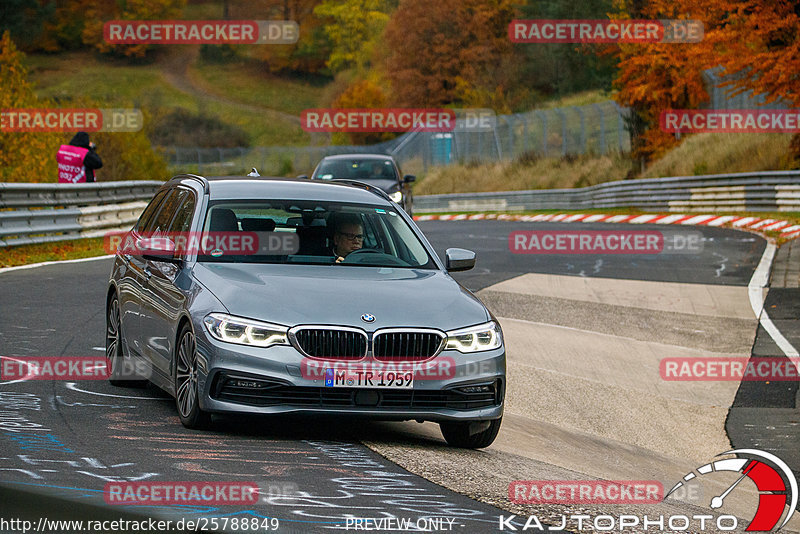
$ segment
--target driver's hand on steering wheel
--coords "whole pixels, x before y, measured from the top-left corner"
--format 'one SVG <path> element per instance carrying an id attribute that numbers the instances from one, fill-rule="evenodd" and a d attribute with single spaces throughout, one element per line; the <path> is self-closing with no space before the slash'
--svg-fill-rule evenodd
<path id="1" fill-rule="evenodd" d="M 337 263 L 342 263 L 345 259 L 344 257 L 340 256 L 339 255 L 335 261 Z"/>

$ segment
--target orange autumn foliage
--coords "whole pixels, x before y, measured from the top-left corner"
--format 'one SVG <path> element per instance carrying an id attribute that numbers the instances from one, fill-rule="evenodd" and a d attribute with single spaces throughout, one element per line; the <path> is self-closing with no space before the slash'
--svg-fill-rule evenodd
<path id="1" fill-rule="evenodd" d="M 698 43 L 658 44 L 621 44 L 610 50 L 620 61 L 615 85 L 618 90 L 616 99 L 622 105 L 631 107 L 643 127 L 634 141 L 634 157 L 647 159 L 656 158 L 679 142 L 675 137 L 658 129 L 658 118 L 662 110 L 698 108 L 709 99 L 702 75 L 705 70 L 721 66 L 725 75 L 740 75 L 728 84 L 736 92 L 752 90 L 757 94 L 765 94 L 768 102 L 783 98 L 793 105 L 800 103 L 800 86 L 796 74 L 800 68 L 800 28 L 797 3 L 782 0 L 618 0 L 617 7 L 621 10 L 611 18 L 676 19 L 698 19 L 705 23 L 705 38 Z"/>
<path id="2" fill-rule="evenodd" d="M 63 134 L 53 133 L 4 131 L 0 130 L 0 182 L 43 182 L 56 180 L 56 167 L 55 154 L 60 144 L 65 142 Z M 3 89 L 0 93 L 0 109 L 45 108 L 53 106 L 51 102 L 38 100 L 27 78 L 28 72 L 23 63 L 24 54 L 17 49 L 7 30 L 0 40 L 0 85 Z"/>
<path id="3" fill-rule="evenodd" d="M 489 73 L 512 48 L 507 35 L 507 28 L 514 15 L 513 2 L 509 0 L 440 0 L 432 3 L 427 0 L 403 0 L 387 24 L 384 36 L 388 53 L 383 67 L 392 86 L 392 105 L 411 107 L 438 106 L 460 103 L 462 91 L 461 80 L 472 86 L 491 85 Z"/>

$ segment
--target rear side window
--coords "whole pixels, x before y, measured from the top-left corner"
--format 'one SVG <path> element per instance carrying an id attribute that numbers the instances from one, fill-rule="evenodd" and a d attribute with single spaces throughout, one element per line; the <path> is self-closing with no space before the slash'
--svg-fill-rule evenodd
<path id="1" fill-rule="evenodd" d="M 182 198 L 176 214 L 172 221 L 168 231 L 171 233 L 179 233 L 188 232 L 190 228 L 195 208 L 195 198 L 191 191 L 180 189 L 186 193 Z"/>
<path id="2" fill-rule="evenodd" d="M 175 216 L 182 201 L 189 192 L 185 190 L 173 189 L 167 198 L 163 201 L 159 212 L 145 228 L 145 233 L 148 235 L 156 234 L 157 235 L 169 232 L 171 222 Z"/>
<path id="3" fill-rule="evenodd" d="M 140 235 L 144 230 L 157 211 L 160 204 L 168 191 L 159 191 L 156 195 L 146 207 L 140 217 L 135 227 L 136 233 L 137 231 Z"/>

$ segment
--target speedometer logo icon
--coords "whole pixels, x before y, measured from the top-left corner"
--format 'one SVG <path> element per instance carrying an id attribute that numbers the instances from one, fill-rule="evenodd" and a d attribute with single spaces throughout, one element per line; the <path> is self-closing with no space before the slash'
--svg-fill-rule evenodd
<path id="1" fill-rule="evenodd" d="M 737 458 L 720 459 L 699 467 L 694 471 L 687 474 L 668 492 L 665 498 L 693 479 L 716 472 L 733 472 L 741 474 L 726 490 L 712 498 L 709 504 L 710 508 L 717 509 L 723 506 L 725 498 L 746 478 L 750 479 L 756 486 L 759 493 L 757 510 L 746 530 L 752 532 L 778 530 L 789 522 L 798 504 L 798 482 L 789 466 L 778 457 L 770 453 L 754 449 L 734 449 L 717 456 L 736 454 Z M 783 521 L 777 526 L 783 516 Z"/>

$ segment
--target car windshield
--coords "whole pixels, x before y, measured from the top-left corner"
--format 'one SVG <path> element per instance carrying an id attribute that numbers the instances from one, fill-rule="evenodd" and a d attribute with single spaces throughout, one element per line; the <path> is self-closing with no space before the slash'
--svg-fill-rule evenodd
<path id="1" fill-rule="evenodd" d="M 367 158 L 340 159 L 335 159 L 323 160 L 320 164 L 315 174 L 314 178 L 321 179 L 349 179 L 361 181 L 370 180 L 396 180 L 397 176 L 392 161 L 387 159 Z"/>
<path id="2" fill-rule="evenodd" d="M 379 206 L 319 201 L 295 200 L 223 200 L 210 202 L 202 230 L 221 245 L 204 248 L 198 256 L 198 262 L 305 264 L 436 269 L 436 264 L 418 237 L 396 209 L 388 205 Z"/>

